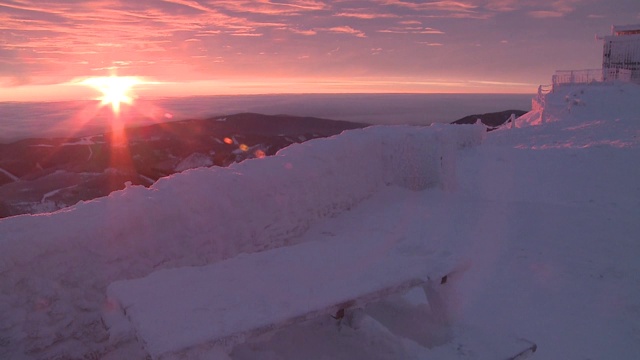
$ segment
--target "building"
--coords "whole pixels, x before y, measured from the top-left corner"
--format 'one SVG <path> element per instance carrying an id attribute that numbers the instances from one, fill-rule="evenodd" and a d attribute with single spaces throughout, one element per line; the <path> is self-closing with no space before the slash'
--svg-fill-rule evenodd
<path id="1" fill-rule="evenodd" d="M 622 79 L 629 77 L 632 82 L 640 83 L 640 24 L 635 25 L 612 26 L 612 34 L 603 38 L 604 42 L 603 51 L 603 81 Z"/>
<path id="2" fill-rule="evenodd" d="M 552 77 L 552 84 L 541 86 L 538 90 L 539 96 L 553 91 L 554 87 L 565 84 L 586 84 L 609 83 L 616 81 L 640 83 L 640 24 L 634 25 L 616 25 L 612 26 L 611 35 L 602 37 L 597 36 L 596 39 L 604 41 L 603 50 L 603 60 L 601 69 L 565 70 L 557 70 Z"/>

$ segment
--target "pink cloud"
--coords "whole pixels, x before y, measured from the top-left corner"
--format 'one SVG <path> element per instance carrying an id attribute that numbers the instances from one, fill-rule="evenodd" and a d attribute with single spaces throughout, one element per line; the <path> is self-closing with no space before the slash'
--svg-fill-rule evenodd
<path id="1" fill-rule="evenodd" d="M 566 14 L 564 13 L 559 11 L 547 10 L 539 10 L 537 11 L 531 11 L 530 10 L 529 15 L 535 18 L 555 18 L 562 17 Z"/>
<path id="2" fill-rule="evenodd" d="M 478 5 L 471 4 L 467 2 L 453 1 L 446 0 L 442 1 L 418 2 L 411 2 L 403 0 L 377 0 L 380 4 L 398 6 L 409 8 L 416 10 L 431 10 L 454 11 L 470 11 L 474 9 L 478 8 Z"/>
<path id="3" fill-rule="evenodd" d="M 377 32 L 384 33 L 407 34 L 444 34 L 443 31 L 427 27 L 417 26 L 405 26 L 403 27 L 395 27 L 384 29 L 377 30 L 379 31 Z"/>
<path id="4" fill-rule="evenodd" d="M 334 33 L 345 34 L 354 35 L 354 36 L 363 38 L 367 36 L 365 33 L 359 30 L 357 30 L 349 26 L 338 26 L 336 27 L 329 28 L 327 29 L 323 29 L 323 30 Z"/>
<path id="5" fill-rule="evenodd" d="M 296 34 L 302 35 L 309 36 L 317 35 L 317 31 L 313 30 L 302 30 L 294 28 L 284 28 L 287 30 L 292 32 Z"/>
<path id="6" fill-rule="evenodd" d="M 638 18 L 637 8 L 627 12 L 628 0 L 611 0 L 611 7 L 584 0 L 331 0 L 0 0 L 0 84 L 59 83 L 79 77 L 104 76 L 110 73 L 187 81 L 221 77 L 252 77 L 341 76 L 366 73 L 384 76 L 416 76 L 429 72 L 452 74 L 460 78 L 493 71 L 501 80 L 514 67 L 514 76 L 539 76 L 541 83 L 553 69 L 552 61 L 541 62 L 526 56 L 531 46 L 539 46 L 541 53 L 554 54 L 565 63 L 577 62 L 582 66 L 600 66 L 586 64 L 589 54 L 580 49 L 581 38 L 557 39 L 551 42 L 527 35 L 539 28 L 538 19 L 544 18 L 550 33 L 564 30 L 567 24 L 561 18 L 570 14 L 577 19 L 584 18 L 586 27 L 606 30 L 618 18 L 628 23 Z M 446 52 L 433 49 L 446 43 Z M 522 75 L 522 66 L 532 70 Z M 584 41 L 592 41 L 591 32 Z M 500 42 L 509 39 L 508 47 Z M 484 21 L 493 17 L 501 21 Z M 472 46 L 474 55 L 468 56 Z"/>
<path id="7" fill-rule="evenodd" d="M 493 11 L 504 12 L 509 12 L 517 10 L 522 2 L 517 0 L 489 0 L 486 6 L 486 8 Z"/>
<path id="8" fill-rule="evenodd" d="M 396 18 L 400 17 L 399 15 L 395 14 L 386 13 L 362 12 L 340 12 L 342 13 L 338 13 L 334 16 L 343 17 L 349 17 L 361 19 L 375 19 L 392 18 Z"/>

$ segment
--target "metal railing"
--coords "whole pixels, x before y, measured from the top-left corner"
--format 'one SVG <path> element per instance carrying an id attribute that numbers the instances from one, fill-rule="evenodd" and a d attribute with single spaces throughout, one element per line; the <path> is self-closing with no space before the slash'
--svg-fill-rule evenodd
<path id="1" fill-rule="evenodd" d="M 597 82 L 606 82 L 619 81 L 630 82 L 632 77 L 632 70 L 624 69 L 608 68 L 610 69 L 596 69 L 574 70 L 563 70 L 557 71 L 552 77 L 552 81 L 553 85 L 568 84 L 587 84 Z"/>
<path id="2" fill-rule="evenodd" d="M 598 82 L 602 82 L 603 78 L 603 69 L 587 69 L 583 70 L 561 70 L 557 71 L 552 77 L 552 81 L 553 85 L 566 84 L 585 83 Z"/>

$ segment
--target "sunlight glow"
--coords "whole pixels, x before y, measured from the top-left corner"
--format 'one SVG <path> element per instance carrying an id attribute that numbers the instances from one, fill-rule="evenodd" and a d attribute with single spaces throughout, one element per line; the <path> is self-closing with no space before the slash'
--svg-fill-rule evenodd
<path id="1" fill-rule="evenodd" d="M 111 76 L 109 77 L 96 77 L 87 79 L 83 81 L 83 84 L 88 85 L 100 91 L 103 95 L 97 100 L 101 100 L 101 106 L 110 105 L 114 113 L 119 115 L 121 103 L 132 104 L 134 96 L 133 97 L 132 89 L 134 86 L 143 83 L 138 77 L 125 77 Z"/>

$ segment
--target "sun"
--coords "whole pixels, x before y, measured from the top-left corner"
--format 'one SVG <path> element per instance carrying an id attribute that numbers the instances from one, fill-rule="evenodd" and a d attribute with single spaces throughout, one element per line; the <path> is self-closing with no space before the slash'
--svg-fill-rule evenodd
<path id="1" fill-rule="evenodd" d="M 101 106 L 110 105 L 114 113 L 119 115 L 121 103 L 132 104 L 134 97 L 132 90 L 134 86 L 143 83 L 138 77 L 128 77 L 111 76 L 107 77 L 95 77 L 84 80 L 83 83 L 99 90 L 103 95 L 97 99 L 101 101 Z"/>

